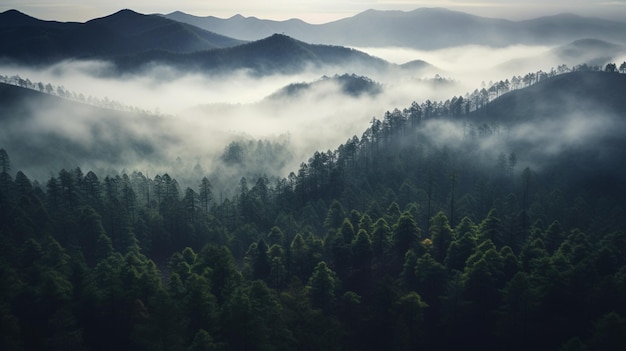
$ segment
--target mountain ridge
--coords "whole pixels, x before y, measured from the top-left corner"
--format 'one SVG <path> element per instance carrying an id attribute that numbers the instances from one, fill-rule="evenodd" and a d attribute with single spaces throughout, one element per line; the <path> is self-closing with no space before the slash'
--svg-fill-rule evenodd
<path id="1" fill-rule="evenodd" d="M 568 113 L 589 113 L 594 110 L 619 116 L 623 116 L 626 121 L 626 102 L 621 93 L 626 87 L 626 74 L 602 72 L 577 71 L 550 77 L 528 87 L 507 93 L 487 104 L 485 108 L 474 112 L 469 117 L 481 120 L 489 119 L 502 122 L 529 121 L 548 118 L 564 111 Z M 528 101 L 535 101 L 535 103 L 528 103 Z"/>
<path id="2" fill-rule="evenodd" d="M 210 16 L 200 17 L 179 12 L 163 15 L 229 36 L 247 40 L 256 40 L 274 33 L 284 33 L 302 41 L 350 46 L 404 46 L 419 49 L 436 49 L 461 45 L 477 44 L 498 47 L 516 44 L 536 45 L 541 44 L 559 44 L 577 39 L 581 36 L 594 36 L 605 40 L 624 41 L 626 30 L 626 23 L 569 14 L 560 14 L 519 21 L 478 16 L 442 8 L 418 8 L 411 11 L 384 11 L 370 9 L 352 16 L 321 24 L 312 24 L 299 20 L 291 27 L 287 21 L 260 20 L 255 18 L 242 16 L 225 19 Z"/>
<path id="3" fill-rule="evenodd" d="M 342 75 L 335 75 L 331 77 L 325 76 L 315 81 L 310 82 L 292 83 L 278 90 L 266 98 L 271 100 L 281 98 L 298 96 L 315 88 L 327 83 L 335 84 L 339 87 L 340 91 L 348 96 L 355 98 L 365 95 L 373 97 L 381 93 L 383 89 L 381 84 L 365 76 L 358 76 L 354 74 L 344 74 Z M 334 93 L 332 90 L 330 93 Z"/>
<path id="4" fill-rule="evenodd" d="M 192 52 L 219 47 L 226 47 L 241 44 L 242 41 L 230 38 L 160 16 L 139 14 L 131 10 L 122 10 L 110 15 L 93 19 L 84 23 L 45 21 L 34 18 L 15 10 L 11 10 L 0 13 L 0 57 L 30 63 L 48 63 L 71 58 L 100 59 L 118 55 L 126 55 L 154 49 L 176 52 Z"/>
<path id="5" fill-rule="evenodd" d="M 178 54 L 154 51 L 131 56 L 118 57 L 114 61 L 119 69 L 123 71 L 135 71 L 150 64 L 164 64 L 179 68 L 201 70 L 205 72 L 227 73 L 236 70 L 249 70 L 254 74 L 259 75 L 277 73 L 294 73 L 311 67 L 316 68 L 324 66 L 353 66 L 375 70 L 384 70 L 394 67 L 391 63 L 357 50 L 340 46 L 311 44 L 303 42 L 282 34 L 275 34 L 270 37 L 236 46 L 187 54 Z"/>

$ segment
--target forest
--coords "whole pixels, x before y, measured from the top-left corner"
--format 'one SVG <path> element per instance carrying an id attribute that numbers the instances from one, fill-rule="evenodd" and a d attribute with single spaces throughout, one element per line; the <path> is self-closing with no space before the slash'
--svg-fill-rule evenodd
<path id="1" fill-rule="evenodd" d="M 603 80 L 615 88 L 625 85 L 614 64 L 604 72 L 574 72 L 542 78 L 541 83 L 499 96 L 498 87 L 434 105 L 429 101 L 394 110 L 374 119 L 360 137 L 354 136 L 334 150 L 317 151 L 286 178 L 242 177 L 233 196 L 223 197 L 207 175 L 198 178 L 193 186 L 181 186 L 174 174 L 146 175 L 138 171 L 101 175 L 78 167 L 60 171 L 42 183 L 11 167 L 10 153 L 1 148 L 0 152 L 0 350 L 434 350 L 438 349 L 527 350 L 621 350 L 626 343 L 626 226 L 623 145 L 612 139 L 581 145 L 540 158 L 514 139 L 516 124 L 533 120 L 530 115 L 542 116 L 539 109 L 569 111 L 555 98 L 537 99 L 545 90 Z M 432 131 L 448 122 L 463 132 L 454 143 Z M 243 162 L 236 143 L 226 147 L 224 162 Z M 606 103 L 624 101 L 607 89 L 596 93 Z M 518 117 L 505 120 L 499 112 Z M 527 99 L 514 106 L 510 99 Z"/>

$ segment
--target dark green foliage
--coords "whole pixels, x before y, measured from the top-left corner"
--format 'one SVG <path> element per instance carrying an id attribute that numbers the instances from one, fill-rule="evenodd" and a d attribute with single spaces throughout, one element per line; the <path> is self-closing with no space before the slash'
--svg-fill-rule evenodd
<path id="1" fill-rule="evenodd" d="M 212 337 L 204 329 L 200 329 L 196 334 L 191 345 L 187 349 L 187 351 L 215 351 L 219 349 L 215 344 Z"/>
<path id="2" fill-rule="evenodd" d="M 439 146 L 421 129 L 427 118 L 443 117 L 444 106 L 432 102 L 386 113 L 383 121 L 374 119 L 362 138 L 352 137 L 335 151 L 317 152 L 297 173 L 284 180 L 242 176 L 235 196 L 217 200 L 207 176 L 191 182 L 199 189 L 184 188 L 168 173 L 149 178 L 138 173 L 97 176 L 93 171 L 66 170 L 40 184 L 19 171 L 12 175 L 6 152 L 0 153 L 0 321 L 0 350 L 74 349 L 85 350 L 137 349 L 142 350 L 413 350 L 417 349 L 608 350 L 624 348 L 626 305 L 626 243 L 622 188 L 562 167 L 565 159 L 536 171 L 519 170 L 527 161 L 522 150 L 484 161 L 471 140 L 496 127 L 486 122 L 462 148 Z M 607 171 L 599 168 L 592 173 L 600 175 Z"/>
<path id="3" fill-rule="evenodd" d="M 611 312 L 598 319 L 594 324 L 593 333 L 589 345 L 591 349 L 596 350 L 616 351 L 621 349 L 626 342 L 626 320 L 617 313 L 615 312 Z"/>
<path id="4" fill-rule="evenodd" d="M 335 229 L 339 228 L 345 217 L 345 213 L 341 203 L 335 200 L 332 203 L 327 213 L 326 218 L 324 221 L 324 226 L 329 229 Z"/>
<path id="5" fill-rule="evenodd" d="M 20 243 L 3 230 L 3 244 L 19 248 L 19 256 L 6 255 L 2 262 L 3 289 L 0 293 L 4 332 L 0 338 L 4 349 L 61 348 L 104 350 L 131 344 L 135 349 L 158 350 L 187 348 L 191 350 L 258 349 L 302 347 L 308 341 L 309 349 L 353 347 L 361 349 L 377 348 L 382 341 L 373 341 L 373 329 L 387 344 L 403 350 L 437 344 L 437 336 L 454 331 L 460 344 L 480 344 L 490 350 L 506 340 L 523 340 L 510 348 L 524 350 L 544 339 L 548 346 L 564 349 L 609 349 L 620 340 L 623 318 L 619 317 L 626 307 L 621 300 L 626 274 L 616 268 L 626 265 L 621 253 L 626 247 L 622 232 L 616 230 L 591 238 L 577 228 L 568 232 L 556 221 L 543 230 L 539 224 L 532 227 L 517 256 L 508 244 L 510 239 L 493 209 L 476 226 L 465 216 L 453 230 L 441 210 L 430 219 L 429 237 L 423 240 L 414 216 L 421 211 L 401 212 L 392 199 L 385 214 L 381 210 L 375 218 L 352 209 L 347 218 L 341 203 L 335 200 L 327 211 L 325 239 L 297 222 L 289 225 L 303 232 L 287 237 L 277 225 L 268 230 L 265 239 L 253 226 L 243 227 L 227 234 L 231 241 L 221 241 L 236 249 L 243 243 L 251 243 L 242 269 L 226 246 L 212 244 L 196 251 L 200 243 L 211 243 L 211 236 L 191 240 L 184 224 L 193 226 L 210 221 L 199 202 L 186 208 L 186 203 L 197 196 L 188 189 L 182 198 L 175 180 L 167 175 L 159 176 L 155 202 L 143 206 L 132 196 L 133 180 L 127 177 L 105 178 L 102 196 L 96 176 L 91 172 L 83 177 L 74 172 L 63 172 L 48 182 L 48 192 L 43 199 L 51 217 L 43 216 L 30 181 L 19 172 L 10 186 L 35 203 L 19 209 L 31 223 L 42 223 L 22 233 L 28 239 Z M 157 270 L 157 265 L 142 253 L 144 249 L 155 258 L 168 254 L 167 279 Z M 563 302 L 583 306 L 577 315 L 557 306 Z M 53 236 L 39 233 L 42 228 L 58 228 Z M 253 190 L 243 185 L 241 195 L 249 197 Z M 442 345 L 460 345 L 448 339 Z M 392 229 L 386 219 L 397 220 Z M 324 338 L 313 337 L 312 332 L 324 334 Z M 616 291 L 612 294 L 600 293 L 608 289 Z M 545 333 L 554 324 L 553 333 Z"/>
<path id="6" fill-rule="evenodd" d="M 268 256 L 268 249 L 267 245 L 263 239 L 260 239 L 257 245 L 251 250 L 257 250 L 253 254 L 252 261 L 252 279 L 259 279 L 264 280 L 268 278 L 271 268 L 270 263 L 270 259 Z"/>
<path id="7" fill-rule="evenodd" d="M 405 212 L 400 217 L 395 225 L 394 224 L 391 250 L 392 252 L 391 259 L 392 271 L 397 273 L 407 251 L 411 249 L 417 250 L 419 244 L 420 232 L 415 221 L 409 213 Z"/>
<path id="8" fill-rule="evenodd" d="M 314 308 L 322 309 L 326 313 L 330 313 L 335 303 L 335 290 L 337 287 L 337 283 L 335 273 L 329 269 L 325 262 L 321 261 L 315 268 L 308 284 L 311 303 Z"/>
<path id="9" fill-rule="evenodd" d="M 431 237 L 433 256 L 438 262 L 443 263 L 447 253 L 448 248 L 453 240 L 452 229 L 450 226 L 447 218 L 443 212 L 438 212 L 431 221 L 429 232 Z"/>

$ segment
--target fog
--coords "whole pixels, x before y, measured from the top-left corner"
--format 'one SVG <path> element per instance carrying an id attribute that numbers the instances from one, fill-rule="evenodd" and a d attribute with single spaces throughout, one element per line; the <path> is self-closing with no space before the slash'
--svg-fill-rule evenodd
<path id="1" fill-rule="evenodd" d="M 364 94 L 357 97 L 344 94 L 339 86 L 331 81 L 315 85 L 304 93 L 295 96 L 269 97 L 290 83 L 315 82 L 323 75 L 345 74 L 366 74 L 354 67 L 308 70 L 295 75 L 270 75 L 261 77 L 242 71 L 219 75 L 180 71 L 164 66 L 154 66 L 139 73 L 111 77 L 109 62 L 68 61 L 44 68 L 35 68 L 12 65 L 0 65 L 0 75 L 18 75 L 33 82 L 49 83 L 83 95 L 116 101 L 124 105 L 149 111 L 154 115 L 104 113 L 97 116 L 84 115 L 77 111 L 64 111 L 64 104 L 58 104 L 53 107 L 30 106 L 31 119 L 17 123 L 6 123 L 0 136 L 0 147 L 7 150 L 17 170 L 41 181 L 61 168 L 80 166 L 85 171 L 96 169 L 106 172 L 139 171 L 153 176 L 157 173 L 171 172 L 174 177 L 197 177 L 199 172 L 210 174 L 219 169 L 238 181 L 241 168 L 228 170 L 219 160 L 226 146 L 234 140 L 266 140 L 283 146 L 288 152 L 282 153 L 283 160 L 269 160 L 266 166 L 242 173 L 283 177 L 294 171 L 316 151 L 333 150 L 354 135 L 361 136 L 374 116 L 381 120 L 385 111 L 407 108 L 413 101 L 441 101 L 473 91 L 487 81 L 504 79 L 549 67 L 513 67 L 502 64 L 512 60 L 540 56 L 549 52 L 549 47 L 515 46 L 497 49 L 472 46 L 427 52 L 395 48 L 378 49 L 360 48 L 365 52 L 398 64 L 414 60 L 424 60 L 434 66 L 426 70 L 369 73 L 370 78 L 382 85 L 382 93 L 375 95 Z M 48 146 L 36 143 L 51 136 L 68 143 L 63 149 L 57 147 L 57 152 L 65 153 L 62 164 L 54 164 L 34 156 L 38 147 L 45 151 Z M 536 140 L 524 137 L 525 129 L 537 128 L 532 126 L 520 126 L 512 135 L 535 143 L 549 142 L 551 138 L 542 139 L 531 133 Z M 566 135 L 572 140 L 577 140 L 590 130 L 574 123 Z M 446 134 L 458 126 L 432 126 L 431 132 L 446 141 Z M 28 145 L 29 153 L 20 153 L 19 140 L 36 140 Z M 449 80 L 447 84 L 435 84 L 432 79 L 436 74 Z M 495 149 L 502 146 L 492 140 L 490 148 Z M 555 150 L 562 146 L 556 145 L 545 150 Z M 107 153 L 107 146 L 115 150 Z"/>
<path id="2" fill-rule="evenodd" d="M 383 92 L 375 96 L 365 94 L 359 97 L 345 95 L 337 84 L 330 81 L 316 85 L 299 96 L 268 98 L 273 94 L 290 83 L 315 82 L 325 73 L 330 75 L 347 73 L 333 69 L 328 71 L 312 70 L 295 75 L 274 75 L 259 77 L 240 71 L 227 75 L 208 75 L 197 72 L 183 72 L 162 66 L 154 67 L 141 73 L 117 77 L 109 76 L 110 64 L 102 62 L 68 61 L 48 67 L 37 68 L 7 65 L 0 67 L 0 74 L 8 76 L 18 75 L 33 82 L 50 83 L 86 97 L 93 97 L 148 111 L 155 116 L 130 117 L 113 112 L 93 116 L 61 104 L 28 106 L 28 112 L 33 118 L 5 126 L 1 144 L 13 159 L 14 168 L 40 180 L 63 168 L 80 166 L 85 169 L 140 171 L 150 174 L 173 171 L 173 164 L 179 172 L 182 161 L 186 170 L 199 165 L 209 173 L 215 166 L 215 161 L 232 140 L 266 140 L 287 143 L 291 156 L 280 169 L 273 169 L 276 176 L 285 176 L 318 150 L 334 149 L 353 135 L 360 135 L 367 128 L 372 117 L 380 118 L 386 110 L 406 107 L 414 100 L 447 98 L 451 95 L 450 86 L 434 86 L 426 77 L 408 76 L 400 80 L 380 76 Z M 20 145 L 7 145 L 9 137 L 15 135 L 44 140 L 52 136 L 73 145 L 64 148 L 63 164 L 49 164 L 37 157 L 29 156 L 29 160 L 19 159 Z M 152 150 L 152 155 L 142 156 L 140 150 L 128 150 L 112 158 L 103 150 L 102 145 L 120 148 L 128 144 L 128 140 L 116 140 L 126 138 L 137 137 Z M 29 143 L 29 149 L 46 148 L 38 143 Z"/>
<path id="3" fill-rule="evenodd" d="M 626 121 L 612 114 L 597 111 L 592 113 L 591 109 L 587 111 L 570 112 L 560 115 L 555 118 L 535 119 L 518 123 L 491 125 L 492 131 L 486 135 L 477 135 L 476 131 L 470 131 L 478 126 L 447 120 L 431 120 L 426 122 L 423 129 L 419 132 L 421 138 L 427 138 L 435 145 L 439 147 L 447 146 L 468 148 L 474 150 L 488 164 L 495 165 L 500 154 L 507 154 L 513 153 L 517 155 L 520 168 L 529 167 L 536 171 L 540 171 L 548 161 L 553 161 L 568 152 L 578 152 L 583 151 L 592 155 L 593 159 L 577 160 L 580 162 L 593 164 L 597 162 L 607 167 L 615 167 L 615 161 L 608 158 L 621 154 L 622 143 L 612 143 L 620 139 L 626 131 Z"/>
<path id="4" fill-rule="evenodd" d="M 459 47 L 428 51 L 418 50 L 407 48 L 392 47 L 382 48 L 357 48 L 357 49 L 397 64 L 401 64 L 419 59 L 425 61 L 434 66 L 441 75 L 452 78 L 462 83 L 465 90 L 472 90 L 479 87 L 484 82 L 502 80 L 509 78 L 513 75 L 522 75 L 529 72 L 535 72 L 539 70 L 549 71 L 553 67 L 565 63 L 572 65 L 572 62 L 562 62 L 563 58 L 555 57 L 552 51 L 555 47 L 547 46 L 514 45 L 501 48 L 493 48 L 476 45 L 468 45 Z"/>

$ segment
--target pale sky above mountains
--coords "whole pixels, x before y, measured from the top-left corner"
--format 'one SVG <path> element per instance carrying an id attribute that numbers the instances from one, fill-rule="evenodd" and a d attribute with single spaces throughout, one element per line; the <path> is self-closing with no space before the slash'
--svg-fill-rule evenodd
<path id="1" fill-rule="evenodd" d="M 212 16 L 227 18 L 237 14 L 265 19 L 282 20 L 293 18 L 299 18 L 310 23 L 323 23 L 351 16 L 368 9 L 387 10 L 400 10 L 407 11 L 422 7 L 442 7 L 488 17 L 506 18 L 516 20 L 567 12 L 581 15 L 601 17 L 626 21 L 626 0 L 460 0 L 281 0 L 252 1 L 248 0 L 132 0 L 1 0 L 0 5 L 0 12 L 15 9 L 40 19 L 65 21 L 86 21 L 90 19 L 105 16 L 124 8 L 130 8 L 141 13 L 159 13 L 166 14 L 178 10 L 198 16 Z"/>

